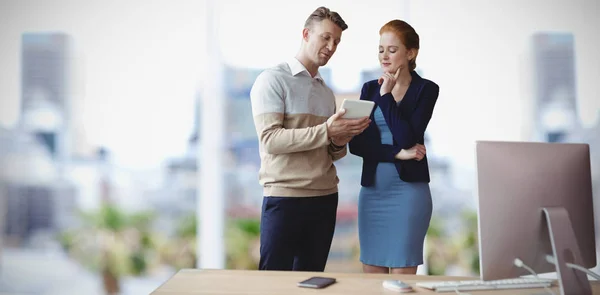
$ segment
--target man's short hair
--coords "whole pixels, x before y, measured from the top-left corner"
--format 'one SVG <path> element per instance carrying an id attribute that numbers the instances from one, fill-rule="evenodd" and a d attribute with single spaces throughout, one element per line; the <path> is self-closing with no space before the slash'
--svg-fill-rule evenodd
<path id="1" fill-rule="evenodd" d="M 305 23 L 305 28 L 309 28 L 314 22 L 320 22 L 324 20 L 324 19 L 328 19 L 342 29 L 342 31 L 346 30 L 349 27 L 338 13 L 329 9 L 325 7 L 321 6 L 314 11 L 307 19 Z"/>

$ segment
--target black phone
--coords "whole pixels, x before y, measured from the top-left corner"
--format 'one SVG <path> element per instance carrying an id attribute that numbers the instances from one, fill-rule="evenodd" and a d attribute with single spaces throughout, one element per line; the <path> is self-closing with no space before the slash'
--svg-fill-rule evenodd
<path id="1" fill-rule="evenodd" d="M 319 289 L 324 288 L 336 282 L 336 278 L 320 277 L 312 277 L 308 279 L 300 282 L 298 284 L 299 287 L 312 288 Z"/>

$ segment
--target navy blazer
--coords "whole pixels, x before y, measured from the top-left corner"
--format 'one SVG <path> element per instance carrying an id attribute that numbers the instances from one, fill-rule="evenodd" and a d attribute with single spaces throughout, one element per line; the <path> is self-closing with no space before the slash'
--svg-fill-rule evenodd
<path id="1" fill-rule="evenodd" d="M 370 116 L 372 121 L 365 131 L 352 139 L 349 144 L 350 153 L 362 157 L 363 161 L 361 181 L 362 186 L 373 186 L 376 169 L 379 162 L 393 162 L 401 180 L 408 182 L 429 182 L 430 178 L 427 159 L 426 155 L 421 161 L 413 160 L 398 160 L 394 156 L 403 149 L 408 149 L 419 143 L 424 145 L 424 133 L 432 115 L 439 92 L 439 85 L 429 80 L 421 78 L 416 72 L 411 71 L 412 80 L 401 102 L 397 103 L 391 93 L 380 96 L 380 86 L 375 79 L 364 84 L 361 93 L 360 100 L 367 100 L 374 101 L 380 108 L 393 136 L 393 145 L 381 144 L 381 135 L 373 117 L 374 111 Z"/>

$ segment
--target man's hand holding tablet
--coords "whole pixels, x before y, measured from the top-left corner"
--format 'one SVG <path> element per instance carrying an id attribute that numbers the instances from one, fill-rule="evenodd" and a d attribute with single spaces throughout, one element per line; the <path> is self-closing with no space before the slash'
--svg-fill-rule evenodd
<path id="1" fill-rule="evenodd" d="M 343 146 L 349 142 L 352 137 L 363 132 L 369 125 L 371 121 L 369 117 L 374 105 L 372 101 L 370 107 L 362 103 L 356 104 L 362 101 L 354 100 L 344 100 L 341 108 L 332 116 L 327 121 L 327 125 L 328 135 L 331 139 L 334 145 L 339 146 Z"/>
<path id="2" fill-rule="evenodd" d="M 375 105 L 373 101 L 361 100 L 354 100 L 344 99 L 341 108 L 346 111 L 342 118 L 349 119 L 354 119 L 366 117 L 370 117 L 372 111 Z"/>

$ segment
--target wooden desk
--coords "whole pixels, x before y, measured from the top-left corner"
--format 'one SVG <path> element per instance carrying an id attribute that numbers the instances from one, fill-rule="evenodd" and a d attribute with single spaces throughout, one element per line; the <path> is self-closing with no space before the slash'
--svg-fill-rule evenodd
<path id="1" fill-rule="evenodd" d="M 446 293 L 438 293 L 428 290 L 415 287 L 415 282 L 431 280 L 457 280 L 470 278 L 458 277 L 407 275 L 383 275 L 352 273 L 322 273 L 300 272 L 227 270 L 208 270 L 186 269 L 180 271 L 150 295 L 178 295 L 221 294 L 278 295 L 283 294 L 287 295 L 306 294 L 340 295 L 401 294 L 382 288 L 382 282 L 386 279 L 396 279 L 404 281 L 410 284 L 415 288 L 416 292 L 407 294 L 456 294 L 452 292 Z M 297 287 L 297 283 L 312 276 L 321 276 L 334 277 L 338 282 L 324 289 L 317 290 Z M 468 294 L 487 294 L 491 295 L 504 294 L 546 294 L 543 289 L 523 289 L 521 290 L 477 291 L 469 291 Z M 593 281 L 592 286 L 595 294 L 600 294 L 600 283 Z M 555 286 L 554 291 L 559 294 Z"/>

